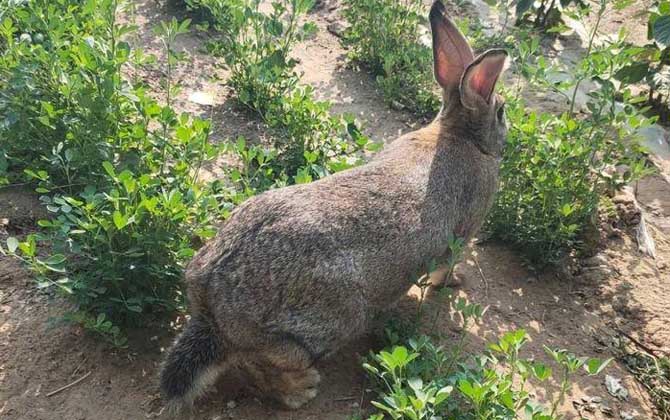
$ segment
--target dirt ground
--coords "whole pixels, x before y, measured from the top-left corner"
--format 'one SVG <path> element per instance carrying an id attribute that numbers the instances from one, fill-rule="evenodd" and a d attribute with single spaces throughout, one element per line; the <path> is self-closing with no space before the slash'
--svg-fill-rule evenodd
<path id="1" fill-rule="evenodd" d="M 471 349 L 481 349 L 485 342 L 515 328 L 525 328 L 532 338 L 524 354 L 547 362 L 542 345 L 565 348 L 580 355 L 591 355 L 603 358 L 614 356 L 613 345 L 624 333 L 658 354 L 670 354 L 670 163 L 658 162 L 664 171 L 637 184 L 634 193 L 643 208 L 656 248 L 656 259 L 640 254 L 635 237 L 637 213 L 629 195 L 617 201 L 625 223 L 604 224 L 604 248 L 594 257 L 575 265 L 537 274 L 527 269 L 519 257 L 504 245 L 487 242 L 474 245 L 471 253 L 456 271 L 463 283 L 457 292 L 488 308 L 484 323 L 468 330 Z M 34 420 L 135 419 L 157 418 L 162 406 L 156 383 L 159 362 L 176 331 L 161 329 L 148 329 L 131 332 L 129 350 L 115 350 L 73 326 L 59 324 L 58 319 L 68 305 L 57 297 L 37 291 L 30 276 L 16 261 L 0 257 L 0 419 Z M 315 86 L 319 97 L 333 101 L 333 111 L 354 113 L 364 124 L 365 132 L 375 140 L 389 141 L 419 124 L 411 115 L 385 107 L 369 75 L 348 69 L 339 40 L 326 28 L 337 20 L 337 3 L 322 0 L 312 18 L 320 27 L 317 36 L 296 48 L 304 81 Z M 223 378 L 209 396 L 198 404 L 197 419 L 276 419 L 280 420 L 343 419 L 366 414 L 370 408 L 365 376 L 360 366 L 360 357 L 376 344 L 372 337 L 358 340 L 331 359 L 318 364 L 324 380 L 318 397 L 303 409 L 291 413 L 246 394 L 235 377 Z M 257 123 L 232 105 L 220 79 L 225 79 L 226 71 L 217 67 L 214 59 L 199 52 L 204 36 L 196 34 L 181 37 L 179 46 L 191 56 L 177 73 L 183 85 L 176 107 L 214 119 L 216 140 L 243 134 L 252 138 L 264 135 Z M 621 419 L 628 413 L 637 413 L 637 419 L 653 419 L 654 413 L 645 389 L 616 361 L 605 372 L 620 379 L 631 395 L 623 402 L 608 394 L 602 377 L 593 378 L 578 376 L 562 409 L 568 419 Z M 19 189 L 0 189 L 0 242 L 8 235 L 25 234 L 40 215 L 39 204 L 32 193 Z M 138 0 L 136 18 L 141 35 L 137 42 L 159 55 L 159 44 L 149 29 L 170 15 L 154 0 Z M 216 92 L 216 103 L 212 109 L 187 100 L 196 91 Z M 437 327 L 446 337 L 458 334 L 447 312 L 437 320 Z M 596 396 L 603 400 L 594 412 L 583 411 L 581 403 Z M 52 396 L 48 394 L 84 376 L 81 382 Z M 413 308 L 416 303 L 411 293 L 399 306 Z M 602 412 L 602 406 L 610 406 L 612 418 Z M 556 383 L 548 391 L 556 392 Z M 151 78 L 151 71 L 141 76 Z"/>

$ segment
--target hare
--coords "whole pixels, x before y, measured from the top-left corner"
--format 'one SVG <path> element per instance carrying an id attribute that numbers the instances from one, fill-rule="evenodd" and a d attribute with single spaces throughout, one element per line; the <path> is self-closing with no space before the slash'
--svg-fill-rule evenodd
<path id="1" fill-rule="evenodd" d="M 501 156 L 506 140 L 503 103 L 493 92 L 506 60 L 505 50 L 489 50 L 475 58 L 469 44 L 447 16 L 443 3 L 435 1 L 429 15 L 432 30 L 435 78 L 443 90 L 443 107 L 434 121 L 426 127 L 400 137 L 367 164 L 313 182 L 269 191 L 249 199 L 236 209 L 214 238 L 197 253 L 186 272 L 191 308 L 191 320 L 168 353 L 161 372 L 160 385 L 169 405 L 176 407 L 190 406 L 196 397 L 232 366 L 243 369 L 261 394 L 268 395 L 293 410 L 315 398 L 320 377 L 314 362 L 330 355 L 367 330 L 374 316 L 405 294 L 411 286 L 411 276 L 425 270 L 428 261 L 445 256 L 449 234 L 470 238 L 480 227 L 496 193 Z"/>

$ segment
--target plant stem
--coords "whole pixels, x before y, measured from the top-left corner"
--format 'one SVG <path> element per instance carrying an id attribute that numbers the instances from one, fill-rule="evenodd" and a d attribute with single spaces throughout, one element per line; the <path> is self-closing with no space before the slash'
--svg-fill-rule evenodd
<path id="1" fill-rule="evenodd" d="M 569 383 L 569 369 L 566 365 L 564 368 L 564 373 L 559 394 L 557 399 L 552 402 L 552 408 L 550 416 L 554 418 L 559 405 L 563 400 L 567 391 Z"/>
<path id="2" fill-rule="evenodd" d="M 588 61 L 588 59 L 592 50 L 594 39 L 597 34 L 602 17 L 606 9 L 607 4 L 607 0 L 601 0 L 599 10 L 597 16 L 596 22 L 590 35 L 587 51 L 585 56 Z M 576 97 L 580 84 L 584 80 L 586 76 L 582 74 L 578 79 L 575 85 L 570 104 L 569 116 L 572 118 L 574 115 L 574 109 Z"/>

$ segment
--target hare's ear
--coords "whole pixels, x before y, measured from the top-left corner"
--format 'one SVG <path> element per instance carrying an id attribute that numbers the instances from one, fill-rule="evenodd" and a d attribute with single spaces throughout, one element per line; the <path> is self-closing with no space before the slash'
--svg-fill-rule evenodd
<path id="1" fill-rule="evenodd" d="M 446 15 L 445 7 L 440 0 L 436 0 L 433 4 L 429 14 L 429 18 L 431 25 L 433 40 L 434 70 L 437 82 L 445 89 L 458 86 L 465 69 L 474 59 L 473 52 L 465 38 L 454 24 Z"/>
<path id="2" fill-rule="evenodd" d="M 497 81 L 505 66 L 507 55 L 506 51 L 501 49 L 493 49 L 485 52 L 478 57 L 468 66 L 463 75 L 460 86 L 461 100 L 464 106 L 471 108 L 475 108 L 482 100 L 488 105 Z"/>

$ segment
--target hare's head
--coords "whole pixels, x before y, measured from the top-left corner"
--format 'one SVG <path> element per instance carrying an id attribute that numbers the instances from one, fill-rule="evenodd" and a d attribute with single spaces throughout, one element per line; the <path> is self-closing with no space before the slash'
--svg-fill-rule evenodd
<path id="1" fill-rule="evenodd" d="M 432 29 L 435 78 L 443 90 L 443 104 L 439 118 L 441 123 L 452 133 L 473 141 L 482 153 L 499 157 L 505 144 L 507 132 L 504 113 L 504 103 L 501 97 L 494 93 L 494 88 L 506 62 L 507 54 L 503 49 L 491 49 L 475 58 L 471 48 L 465 38 L 451 20 L 447 17 L 445 8 L 440 0 L 436 0 L 431 9 L 429 17 Z"/>

